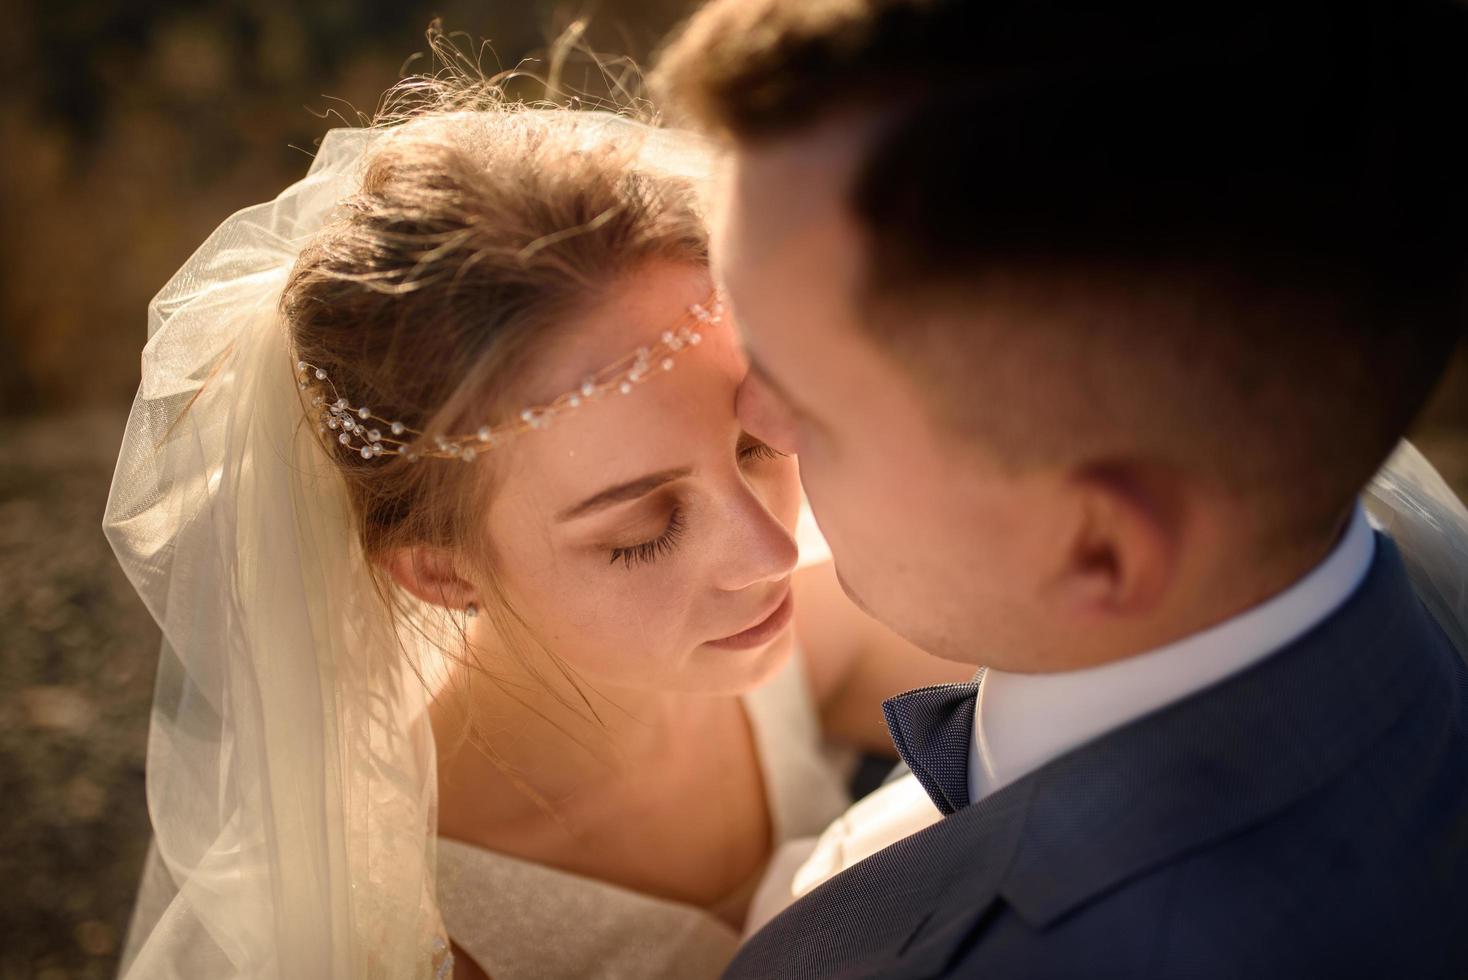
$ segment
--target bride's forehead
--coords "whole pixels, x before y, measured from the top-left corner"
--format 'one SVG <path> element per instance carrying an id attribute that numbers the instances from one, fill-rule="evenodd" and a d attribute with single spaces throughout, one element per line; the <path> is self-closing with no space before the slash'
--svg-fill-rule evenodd
<path id="1" fill-rule="evenodd" d="M 611 393 L 559 417 L 550 428 L 521 435 L 512 451 L 518 462 L 510 470 L 537 481 L 552 477 L 574 481 L 587 477 L 599 482 L 631 470 L 650 471 L 696 465 L 704 453 L 726 449 L 736 423 L 735 394 L 744 372 L 736 347 L 728 340 L 710 340 L 682 354 L 674 368 L 638 385 L 625 395 Z"/>
<path id="2" fill-rule="evenodd" d="M 722 371 L 742 370 L 742 352 L 729 322 L 700 322 L 694 312 L 695 303 L 709 304 L 709 296 L 705 294 L 686 302 L 687 289 L 676 293 L 659 297 L 663 302 L 608 305 L 591 313 L 567 321 L 553 332 L 546 354 L 533 360 L 526 386 L 537 404 L 547 404 L 563 394 L 577 390 L 588 378 L 604 377 L 610 367 L 626 362 L 629 367 L 640 351 L 656 349 L 664 336 L 681 328 L 695 329 L 701 342 L 674 355 L 675 373 L 691 364 L 716 365 Z"/>

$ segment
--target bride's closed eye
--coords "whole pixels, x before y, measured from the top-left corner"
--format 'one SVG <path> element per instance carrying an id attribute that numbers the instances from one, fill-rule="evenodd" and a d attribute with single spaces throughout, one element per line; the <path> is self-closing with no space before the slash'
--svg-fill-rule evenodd
<path id="1" fill-rule="evenodd" d="M 743 446 L 739 450 L 739 457 L 741 461 L 746 461 L 758 459 L 773 459 L 787 457 L 788 454 L 775 450 L 764 443 L 755 441 Z"/>
<path id="2" fill-rule="evenodd" d="M 672 553 L 687 527 L 682 508 L 674 506 L 667 527 L 658 537 L 638 544 L 611 548 L 609 564 L 623 563 L 624 568 L 630 569 L 641 564 L 649 564 L 661 557 Z M 775 450 L 761 442 L 750 439 L 736 450 L 740 462 L 785 458 L 788 454 Z"/>
<path id="3" fill-rule="evenodd" d="M 611 548 L 610 564 L 615 564 L 620 560 L 628 570 L 639 564 L 650 563 L 660 556 L 671 552 L 686 529 L 681 507 L 675 506 L 671 512 L 668 525 L 662 534 L 656 538 L 636 545 Z"/>

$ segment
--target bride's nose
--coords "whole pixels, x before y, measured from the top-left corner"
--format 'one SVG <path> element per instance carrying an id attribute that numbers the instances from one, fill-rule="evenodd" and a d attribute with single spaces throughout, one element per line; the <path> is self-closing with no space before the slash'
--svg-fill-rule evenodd
<path id="1" fill-rule="evenodd" d="M 728 513 L 728 532 L 721 548 L 717 584 L 724 591 L 737 591 L 769 581 L 777 581 L 790 575 L 797 563 L 798 551 L 794 537 L 755 493 L 741 493 Z"/>

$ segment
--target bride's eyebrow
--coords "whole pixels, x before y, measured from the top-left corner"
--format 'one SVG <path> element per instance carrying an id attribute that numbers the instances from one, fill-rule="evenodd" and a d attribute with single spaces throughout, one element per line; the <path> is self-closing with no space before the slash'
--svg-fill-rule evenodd
<path id="1" fill-rule="evenodd" d="M 671 482 L 688 477 L 692 474 L 692 467 L 681 467 L 662 471 L 604 489 L 583 501 L 560 512 L 555 518 L 558 523 L 586 516 L 616 504 L 638 499 Z"/>

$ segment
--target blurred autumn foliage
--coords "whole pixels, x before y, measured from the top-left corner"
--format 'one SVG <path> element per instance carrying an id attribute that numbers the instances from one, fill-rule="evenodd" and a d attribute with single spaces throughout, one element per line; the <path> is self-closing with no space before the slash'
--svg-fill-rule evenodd
<path id="1" fill-rule="evenodd" d="M 139 0 L 124 3 L 26 1 L 7 11 L 0 35 L 0 60 L 10 77 L 0 109 L 0 205 L 6 231 L 0 242 L 0 414 L 126 405 L 135 386 L 147 301 L 217 223 L 239 207 L 267 199 L 304 172 L 314 143 L 326 129 L 370 113 L 404 67 L 423 69 L 424 30 L 436 15 L 470 47 L 487 40 L 486 61 L 509 67 L 540 50 L 575 17 L 591 14 L 591 46 L 645 60 L 660 37 L 692 6 L 681 0 L 610 0 L 584 9 L 545 2 L 354 3 L 338 0 L 301 4 L 278 0 L 202 3 Z"/>

